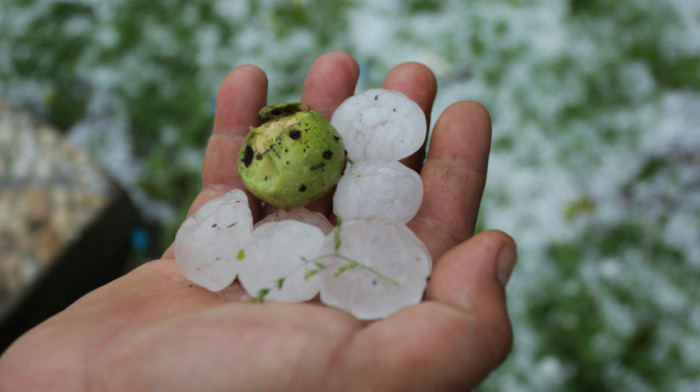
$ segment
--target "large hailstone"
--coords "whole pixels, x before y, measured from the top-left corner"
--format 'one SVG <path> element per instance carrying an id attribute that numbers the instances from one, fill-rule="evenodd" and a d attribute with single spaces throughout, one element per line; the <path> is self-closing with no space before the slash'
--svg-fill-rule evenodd
<path id="1" fill-rule="evenodd" d="M 355 95 L 345 100 L 336 110 L 332 116 L 331 123 L 342 136 L 349 159 L 355 162 L 370 160 L 400 160 L 407 157 L 418 150 L 422 145 L 426 137 L 427 129 L 426 118 L 420 106 L 401 93 L 396 91 L 381 89 L 370 89 L 361 94 Z"/>
<path id="2" fill-rule="evenodd" d="M 255 225 L 256 228 L 264 223 L 273 222 L 277 222 L 285 220 L 294 220 L 313 225 L 322 230 L 325 235 L 333 231 L 334 227 L 326 217 L 326 216 L 318 212 L 311 211 L 303 207 L 298 207 L 290 210 L 279 209 L 259 221 Z"/>
<path id="3" fill-rule="evenodd" d="M 308 271 L 316 268 L 313 263 L 307 263 L 303 260 L 312 260 L 321 254 L 324 243 L 324 233 L 314 225 L 288 219 L 289 220 L 273 221 L 262 224 L 255 229 L 249 243 L 244 247 L 240 257 L 240 263 L 238 279 L 248 294 L 252 297 L 256 297 L 260 290 L 267 289 L 266 300 L 290 302 L 300 302 L 312 299 L 319 292 L 319 283 L 318 276 L 307 276 Z"/>
<path id="4" fill-rule="evenodd" d="M 376 216 L 380 216 L 406 223 L 414 217 L 420 206 L 423 194 L 423 186 L 422 181 L 418 173 L 396 161 L 362 161 L 353 164 L 351 168 L 347 169 L 337 185 L 333 200 L 334 213 L 346 220 Z"/>
<path id="5" fill-rule="evenodd" d="M 239 251 L 250 238 L 253 228 L 252 216 L 245 193 L 240 190 L 233 190 L 218 198 L 213 199 L 204 204 L 200 209 L 184 221 L 177 232 L 174 243 L 174 252 L 177 263 L 183 275 L 191 281 L 211 291 L 219 291 L 227 287 L 235 280 L 240 263 L 236 258 Z"/>
<path id="6" fill-rule="evenodd" d="M 344 222 L 339 231 L 340 243 L 336 254 L 343 257 L 333 256 L 325 257 L 321 260 L 326 267 L 320 270 L 321 284 L 321 300 L 326 304 L 346 310 L 359 319 L 377 319 L 385 317 L 400 309 L 420 302 L 422 298 L 432 266 L 432 262 L 429 252 L 419 238 L 403 224 L 380 217 Z M 326 249 L 333 249 L 336 242 L 334 233 L 326 237 Z M 348 268 L 352 263 L 348 260 L 354 260 L 358 265 Z"/>

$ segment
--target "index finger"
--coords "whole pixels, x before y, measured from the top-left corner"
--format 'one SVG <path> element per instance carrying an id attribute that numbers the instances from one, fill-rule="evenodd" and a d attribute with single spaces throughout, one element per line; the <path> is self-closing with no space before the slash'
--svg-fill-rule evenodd
<path id="1" fill-rule="evenodd" d="M 206 202 L 220 196 L 233 189 L 243 189 L 247 193 L 253 217 L 259 215 L 260 203 L 244 187 L 237 173 L 237 160 L 239 151 L 250 126 L 258 122 L 257 113 L 259 109 L 265 106 L 267 94 L 267 79 L 263 71 L 257 67 L 250 65 L 244 65 L 236 68 L 230 72 L 221 84 L 217 97 L 213 130 L 206 148 L 202 166 L 202 188 L 189 208 L 188 216 L 194 213 Z M 163 258 L 174 258 L 172 243 L 164 253 Z"/>
<path id="2" fill-rule="evenodd" d="M 213 132 L 208 142 L 202 166 L 202 190 L 193 203 L 189 213 L 194 212 L 204 203 L 233 189 L 246 189 L 237 173 L 237 159 L 241 147 L 250 127 L 259 123 L 257 113 L 266 104 L 267 90 L 267 79 L 263 71 L 257 67 L 250 65 L 242 65 L 231 71 L 222 83 L 217 98 Z M 258 204 L 256 199 L 248 192 L 253 216 L 257 216 Z"/>

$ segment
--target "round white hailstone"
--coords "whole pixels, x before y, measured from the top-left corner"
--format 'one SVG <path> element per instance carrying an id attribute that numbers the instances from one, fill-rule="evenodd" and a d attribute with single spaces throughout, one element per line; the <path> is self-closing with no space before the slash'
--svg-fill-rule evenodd
<path id="1" fill-rule="evenodd" d="M 324 245 L 324 234 L 320 229 L 313 225 L 293 220 L 285 220 L 277 222 L 269 222 L 261 225 L 256 228 L 250 241 L 244 248 L 244 254 L 239 267 L 238 279 L 248 294 L 252 297 L 256 297 L 261 289 L 270 289 L 264 300 L 290 302 L 300 302 L 312 299 L 319 292 L 319 280 L 317 275 L 307 278 L 307 272 L 317 267 L 312 263 L 306 263 L 304 259 L 311 260 L 320 255 Z M 284 279 L 280 288 L 279 279 Z"/>
<path id="2" fill-rule="evenodd" d="M 340 245 L 336 252 L 344 258 L 335 256 L 325 257 L 320 260 L 325 266 L 319 273 L 321 280 L 321 300 L 328 305 L 344 309 L 360 319 L 377 319 L 385 317 L 398 310 L 421 301 L 432 266 L 431 256 L 425 246 L 415 234 L 403 224 L 380 217 L 374 217 L 367 219 L 354 220 L 342 224 L 340 231 Z M 335 242 L 334 233 L 326 237 L 326 249 L 333 249 Z M 339 273 L 339 269 L 353 265 L 348 259 L 362 264 L 351 267 Z M 369 269 L 377 270 L 381 276 Z"/>
<path id="3" fill-rule="evenodd" d="M 420 106 L 401 93 L 396 91 L 381 89 L 370 89 L 361 94 L 355 95 L 344 101 L 336 110 L 332 116 L 331 123 L 341 135 L 350 160 L 357 162 L 368 160 L 400 160 L 417 151 L 422 145 L 425 139 L 427 130 L 426 118 Z"/>
<path id="4" fill-rule="evenodd" d="M 422 201 L 423 193 L 423 185 L 419 174 L 397 161 L 364 161 L 353 164 L 351 168 L 347 169 L 339 181 L 333 199 L 334 213 L 345 220 L 381 216 L 404 223 L 409 222 L 416 214 Z"/>
<path id="5" fill-rule="evenodd" d="M 227 287 L 235 280 L 239 263 L 236 259 L 237 253 L 250 238 L 253 228 L 252 216 L 245 193 L 240 190 L 234 190 L 222 196 L 211 200 L 206 203 L 196 212 L 184 221 L 177 232 L 174 243 L 174 252 L 177 263 L 183 275 L 191 281 L 212 291 L 219 291 Z"/>
<path id="6" fill-rule="evenodd" d="M 294 220 L 314 225 L 323 231 L 324 235 L 333 231 L 334 227 L 324 215 L 318 212 L 313 212 L 303 207 L 298 207 L 290 210 L 279 209 L 267 216 L 255 224 L 256 228 L 264 223 L 281 221 L 286 220 Z"/>

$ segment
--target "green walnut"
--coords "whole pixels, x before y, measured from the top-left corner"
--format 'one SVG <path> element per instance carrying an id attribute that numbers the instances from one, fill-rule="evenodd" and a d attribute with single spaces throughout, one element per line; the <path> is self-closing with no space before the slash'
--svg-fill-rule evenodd
<path id="1" fill-rule="evenodd" d="M 269 105 L 259 111 L 259 116 L 263 123 L 258 127 L 251 127 L 239 154 L 238 163 L 238 173 L 248 190 L 261 200 L 269 204 L 285 209 L 308 205 L 328 192 L 338 181 L 345 164 L 345 150 L 341 136 L 324 116 L 296 102 L 279 105 Z"/>

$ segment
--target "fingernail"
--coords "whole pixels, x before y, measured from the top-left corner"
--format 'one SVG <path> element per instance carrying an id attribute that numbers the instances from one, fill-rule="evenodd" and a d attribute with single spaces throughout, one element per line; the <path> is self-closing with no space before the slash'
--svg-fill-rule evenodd
<path id="1" fill-rule="evenodd" d="M 508 282 L 516 262 L 517 256 L 516 249 L 512 246 L 506 246 L 501 249 L 496 262 L 497 274 L 498 279 L 501 285 L 505 288 Z"/>

